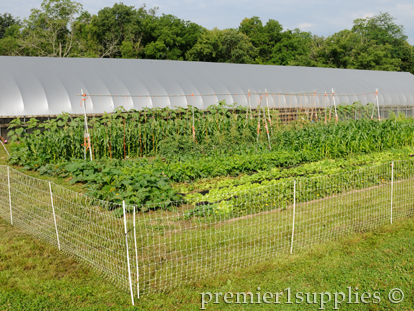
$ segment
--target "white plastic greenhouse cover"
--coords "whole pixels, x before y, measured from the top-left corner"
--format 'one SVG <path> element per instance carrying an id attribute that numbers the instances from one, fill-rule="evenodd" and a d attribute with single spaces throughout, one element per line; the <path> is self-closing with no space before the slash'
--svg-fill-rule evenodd
<path id="1" fill-rule="evenodd" d="M 54 115 L 66 112 L 73 114 L 83 114 L 80 95 L 82 88 L 86 94 L 95 94 L 86 98 L 87 114 L 99 114 L 112 111 L 120 105 L 127 110 L 160 107 L 185 107 L 192 105 L 202 109 L 214 104 L 223 99 L 229 104 L 247 105 L 247 95 L 249 88 L 252 93 L 266 90 L 271 93 L 329 93 L 335 88 L 336 103 L 352 103 L 359 100 L 363 104 L 375 102 L 375 89 L 379 89 L 379 105 L 414 105 L 414 76 L 409 73 L 304 67 L 194 62 L 154 60 L 62 58 L 17 57 L 0 56 L 0 117 Z M 277 107 L 305 107 L 314 104 L 322 106 L 323 97 L 269 95 L 269 105 Z M 257 106 L 259 100 L 257 95 L 252 95 L 251 104 L 253 108 Z M 369 93 L 371 94 L 354 96 L 352 95 Z M 178 96 L 191 94 L 195 96 Z"/>

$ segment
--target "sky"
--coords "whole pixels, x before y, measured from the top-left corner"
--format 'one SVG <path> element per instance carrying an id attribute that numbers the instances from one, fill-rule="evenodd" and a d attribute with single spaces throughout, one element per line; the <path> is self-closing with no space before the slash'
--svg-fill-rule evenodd
<path id="1" fill-rule="evenodd" d="M 237 28 L 242 20 L 247 17 L 258 16 L 264 24 L 270 19 L 276 20 L 283 25 L 284 30 L 298 28 L 303 31 L 309 31 L 313 34 L 326 37 L 344 29 L 352 29 L 353 19 L 370 17 L 383 12 L 388 12 L 395 18 L 398 25 L 403 25 L 410 44 L 414 44 L 414 0 L 340 0 L 288 0 L 248 0 L 150 0 L 143 2 L 139 2 L 131 0 L 121 0 L 125 5 L 140 7 L 145 3 L 147 8 L 159 7 L 157 15 L 166 14 L 171 14 L 181 19 L 191 21 L 209 29 L 216 27 L 220 29 L 231 28 Z M 8 12 L 16 17 L 27 18 L 32 8 L 39 8 L 42 0 L 0 0 L 0 14 Z M 104 7 L 111 7 L 118 1 L 108 0 L 78 0 L 88 12 L 95 14 Z"/>

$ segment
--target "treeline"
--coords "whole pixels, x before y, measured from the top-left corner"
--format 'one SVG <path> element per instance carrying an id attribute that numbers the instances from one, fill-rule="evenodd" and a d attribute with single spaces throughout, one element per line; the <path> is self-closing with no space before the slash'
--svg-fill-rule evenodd
<path id="1" fill-rule="evenodd" d="M 22 20 L 7 13 L 0 15 L 0 55 L 29 56 L 157 59 L 262 64 L 381 70 L 414 72 L 414 47 L 408 43 L 403 26 L 395 24 L 393 17 L 388 13 L 381 13 L 376 16 L 354 20 L 352 29 L 346 29 L 327 37 L 323 37 L 299 30 L 285 30 L 279 22 L 271 19 L 264 24 L 259 17 L 245 18 L 237 28 L 220 30 L 216 28 L 209 30 L 195 23 L 182 20 L 172 15 L 156 16 L 157 8 L 147 9 L 145 5 L 137 8 L 119 3 L 102 9 L 95 15 L 86 12 L 81 4 L 70 0 L 44 0 L 39 9 L 32 9 L 29 18 Z"/>

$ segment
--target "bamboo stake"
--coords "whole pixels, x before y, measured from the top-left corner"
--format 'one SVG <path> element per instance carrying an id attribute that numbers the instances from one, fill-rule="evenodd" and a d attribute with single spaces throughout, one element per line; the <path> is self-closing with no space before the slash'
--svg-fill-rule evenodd
<path id="1" fill-rule="evenodd" d="M 326 99 L 327 101 L 327 94 L 325 90 L 324 105 L 325 103 L 325 125 L 327 125 L 327 104 Z"/>
<path id="2" fill-rule="evenodd" d="M 193 140 L 196 141 L 195 136 L 195 127 L 194 112 L 194 107 L 192 104 L 192 130 Z M 194 94 L 192 94 L 192 96 L 195 102 Z"/>
<path id="3" fill-rule="evenodd" d="M 257 135 L 257 144 L 259 141 L 260 125 L 260 115 L 261 103 L 261 99 L 262 97 L 260 95 L 260 89 L 259 91 L 259 98 L 258 113 L 259 113 L 258 116 L 258 120 Z"/>
<path id="4" fill-rule="evenodd" d="M 246 120 L 248 119 L 248 115 L 250 104 L 250 89 L 248 89 L 248 94 L 247 101 L 248 103 L 246 111 Z"/>
<path id="5" fill-rule="evenodd" d="M 338 122 L 338 116 L 336 106 L 335 96 L 335 92 L 333 88 L 332 89 L 332 94 L 334 106 L 335 112 L 335 121 Z"/>
<path id="6" fill-rule="evenodd" d="M 378 111 L 378 120 L 381 121 L 380 112 L 379 103 L 378 92 L 378 88 L 376 88 L 376 99 Z"/>
<path id="7" fill-rule="evenodd" d="M 86 112 L 86 95 L 83 91 L 83 89 L 81 89 L 82 99 L 84 113 L 85 123 L 85 131 L 86 131 L 85 135 L 85 139 L 86 139 L 88 143 L 87 147 L 85 144 L 84 149 L 84 157 L 86 160 L 86 151 L 89 147 L 90 157 L 91 162 L 92 160 L 92 153 L 91 148 L 90 137 L 88 129 L 87 117 Z"/>
<path id="8" fill-rule="evenodd" d="M 265 89 L 266 98 L 266 102 L 268 114 L 269 125 L 271 129 L 272 132 L 272 123 L 271 119 L 269 106 L 268 95 L 267 89 Z M 270 140 L 269 141 L 270 143 Z"/>
<path id="9" fill-rule="evenodd" d="M 270 150 L 272 149 L 271 146 L 269 132 L 267 121 L 265 116 L 263 119 L 264 121 L 266 131 L 268 139 L 269 146 Z M 263 112 L 264 116 L 266 115 L 265 111 L 265 107 L 263 107 Z"/>

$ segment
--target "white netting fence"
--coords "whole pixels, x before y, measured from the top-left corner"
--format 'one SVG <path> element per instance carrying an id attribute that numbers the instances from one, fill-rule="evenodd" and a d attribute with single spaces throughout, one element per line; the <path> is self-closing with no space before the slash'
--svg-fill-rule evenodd
<path id="1" fill-rule="evenodd" d="M 0 216 L 30 234 L 56 246 L 67 254 L 74 256 L 99 271 L 121 288 L 130 291 L 132 298 L 149 292 L 162 291 L 262 261 L 270 260 L 279 254 L 297 252 L 314 244 L 332 240 L 354 232 L 364 232 L 399 219 L 414 216 L 414 161 L 397 161 L 337 174 L 315 178 L 297 177 L 287 181 L 272 180 L 268 186 L 251 185 L 248 190 L 241 192 L 224 191 L 215 195 L 204 194 L 201 198 L 142 207 L 126 206 L 94 199 L 46 181 L 33 178 L 6 166 L 0 166 Z M 117 209 L 126 210 L 125 217 L 119 218 L 112 212 Z"/>

